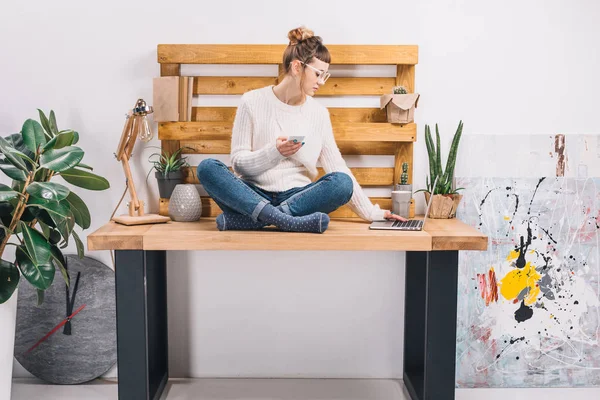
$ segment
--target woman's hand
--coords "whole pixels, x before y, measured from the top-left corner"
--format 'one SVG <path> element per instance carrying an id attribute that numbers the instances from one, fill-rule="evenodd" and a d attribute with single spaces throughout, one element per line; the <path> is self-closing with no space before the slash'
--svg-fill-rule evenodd
<path id="1" fill-rule="evenodd" d="M 296 153 L 304 144 L 299 142 L 295 143 L 292 141 L 288 141 L 286 137 L 278 137 L 276 141 L 276 146 L 278 150 L 283 156 L 288 157 Z"/>
<path id="2" fill-rule="evenodd" d="M 400 216 L 401 215 L 394 214 L 388 210 L 386 210 L 384 214 L 384 218 L 390 220 L 398 220 L 403 222 L 408 220 L 407 219 Z"/>

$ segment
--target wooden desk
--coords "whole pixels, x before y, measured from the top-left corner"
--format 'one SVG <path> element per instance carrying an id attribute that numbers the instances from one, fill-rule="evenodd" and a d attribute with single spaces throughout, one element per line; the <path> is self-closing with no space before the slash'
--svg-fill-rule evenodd
<path id="1" fill-rule="evenodd" d="M 214 218 L 202 218 L 200 222 L 188 223 L 171 222 L 166 224 L 127 227 L 113 222 L 107 224 L 88 236 L 88 250 L 116 250 L 116 284 L 119 396 L 120 400 L 159 399 L 168 379 L 166 250 L 365 250 L 382 251 L 391 250 L 406 251 L 406 285 L 404 361 L 404 382 L 413 399 L 430 400 L 454 400 L 458 261 L 458 250 L 487 250 L 487 236 L 458 220 L 427 220 L 424 232 L 401 232 L 369 230 L 368 223 L 357 219 L 332 220 L 328 230 L 323 234 L 289 233 L 269 230 L 248 232 L 236 231 L 218 232 Z M 288 240 L 291 234 L 295 240 Z"/>

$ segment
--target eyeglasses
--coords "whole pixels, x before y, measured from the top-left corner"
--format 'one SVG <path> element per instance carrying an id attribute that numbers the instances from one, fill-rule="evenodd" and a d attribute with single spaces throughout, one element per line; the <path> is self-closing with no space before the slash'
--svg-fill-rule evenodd
<path id="1" fill-rule="evenodd" d="M 318 69 L 304 62 L 300 61 L 300 62 L 314 71 L 315 71 L 316 75 L 318 81 L 321 81 L 323 85 L 329 78 L 331 76 L 329 72 L 325 72 Z"/>

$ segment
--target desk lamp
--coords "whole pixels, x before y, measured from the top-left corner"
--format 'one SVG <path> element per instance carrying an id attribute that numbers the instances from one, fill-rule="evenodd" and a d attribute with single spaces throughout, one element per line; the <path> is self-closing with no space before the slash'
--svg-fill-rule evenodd
<path id="1" fill-rule="evenodd" d="M 127 113 L 126 121 L 122 135 L 115 155 L 117 160 L 122 163 L 126 178 L 126 184 L 130 193 L 130 200 L 128 204 L 129 213 L 112 218 L 115 222 L 126 225 L 136 225 L 145 224 L 162 223 L 170 221 L 169 217 L 153 214 L 144 214 L 144 202 L 138 199 L 130 168 L 129 162 L 136 139 L 139 137 L 142 141 L 147 142 L 152 139 L 153 135 L 147 120 L 146 116 L 154 111 L 151 105 L 149 107 L 143 99 L 138 99 L 133 109 Z"/>

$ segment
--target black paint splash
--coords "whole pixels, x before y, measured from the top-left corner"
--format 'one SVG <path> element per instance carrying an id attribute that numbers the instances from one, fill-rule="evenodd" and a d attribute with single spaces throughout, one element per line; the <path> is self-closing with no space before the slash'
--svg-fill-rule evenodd
<path id="1" fill-rule="evenodd" d="M 533 309 L 532 309 L 524 304 L 524 300 L 523 302 L 522 300 L 520 308 L 514 313 L 516 321 L 520 322 L 524 322 L 529 319 L 533 316 Z"/>

